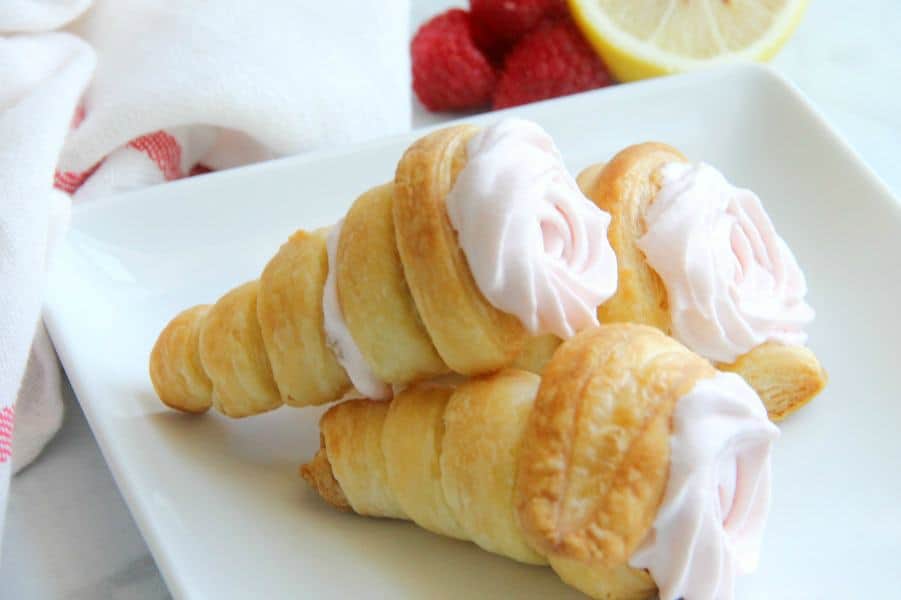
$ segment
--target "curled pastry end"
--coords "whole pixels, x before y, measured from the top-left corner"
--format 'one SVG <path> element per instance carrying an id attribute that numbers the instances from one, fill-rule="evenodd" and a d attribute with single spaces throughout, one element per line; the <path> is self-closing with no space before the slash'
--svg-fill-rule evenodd
<path id="1" fill-rule="evenodd" d="M 793 346 L 774 343 L 764 343 L 738 358 L 735 362 L 727 365 L 719 365 L 719 369 L 740 374 L 758 394 L 766 407 L 770 420 L 781 421 L 808 403 L 824 389 L 828 381 L 828 374 L 811 350 L 802 346 Z"/>
<path id="2" fill-rule="evenodd" d="M 654 328 L 631 324 L 615 324 L 583 331 L 559 349 L 545 370 L 522 445 L 515 496 L 518 519 L 530 544 L 543 555 L 609 568 L 624 565 L 651 527 L 665 489 L 669 465 L 670 420 L 676 401 L 690 389 L 698 379 L 714 375 L 713 366 Z"/>
<path id="3" fill-rule="evenodd" d="M 163 403 L 172 408 L 186 413 L 199 414 L 206 412 L 212 406 L 212 383 L 204 370 L 199 357 L 199 334 L 204 318 L 210 309 L 210 305 L 198 305 L 183 311 L 173 318 L 160 334 L 152 350 L 149 363 L 149 372 L 154 389 Z"/>
<path id="4" fill-rule="evenodd" d="M 341 511 L 351 511 L 350 505 L 339 483 L 335 478 L 327 454 L 324 440 L 320 435 L 320 448 L 312 460 L 300 467 L 300 476 L 328 503 Z"/>

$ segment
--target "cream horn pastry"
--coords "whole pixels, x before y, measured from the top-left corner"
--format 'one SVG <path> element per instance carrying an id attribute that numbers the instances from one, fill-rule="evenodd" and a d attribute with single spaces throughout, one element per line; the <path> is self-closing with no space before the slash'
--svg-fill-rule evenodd
<path id="1" fill-rule="evenodd" d="M 566 170 L 560 154 L 549 135 L 534 123 L 510 118 L 483 129 L 465 125 L 438 130 L 413 144 L 399 161 L 394 180 L 361 194 L 344 218 L 331 228 L 293 235 L 266 266 L 259 280 L 232 291 L 211 307 L 195 307 L 178 315 L 160 336 L 151 355 L 150 376 L 160 398 L 168 405 L 189 412 L 202 412 L 211 406 L 234 418 L 255 414 L 284 405 L 301 406 L 328 403 L 354 391 L 375 400 L 390 398 L 394 388 L 448 374 L 481 375 L 512 366 L 540 371 L 561 340 L 597 323 L 597 308 L 617 289 L 616 257 L 606 237 L 611 217 L 589 200 Z"/>
<path id="2" fill-rule="evenodd" d="M 613 217 L 608 236 L 618 258 L 619 288 L 599 309 L 599 318 L 604 322 L 628 321 L 656 326 L 717 365 L 720 369 L 739 373 L 757 390 L 773 419 L 781 420 L 815 397 L 825 386 L 828 377 L 813 352 L 806 347 L 805 327 L 814 319 L 814 311 L 806 301 L 807 285 L 801 268 L 785 241 L 778 235 L 759 198 L 753 192 L 731 185 L 720 172 L 706 163 L 691 163 L 675 149 L 656 142 L 628 147 L 606 164 L 590 167 L 578 177 L 584 192 Z"/>
<path id="3" fill-rule="evenodd" d="M 736 577 L 755 569 L 769 505 L 771 448 L 778 434 L 757 394 L 740 376 L 715 370 L 710 363 L 653 327 L 619 323 L 587 329 L 561 344 L 541 376 L 512 368 L 467 381 L 456 388 L 417 383 L 387 402 L 356 399 L 333 406 L 321 419 L 321 449 L 300 473 L 329 504 L 363 515 L 409 519 L 432 532 L 471 541 L 486 550 L 529 564 L 549 564 L 564 581 L 594 598 L 627 599 L 659 597 L 663 600 L 716 600 L 732 598 Z"/>

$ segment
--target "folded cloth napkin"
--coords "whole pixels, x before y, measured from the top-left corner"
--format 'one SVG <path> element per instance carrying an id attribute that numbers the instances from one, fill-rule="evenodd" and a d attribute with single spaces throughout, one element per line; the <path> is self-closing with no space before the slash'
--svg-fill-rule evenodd
<path id="1" fill-rule="evenodd" d="M 35 456 L 61 423 L 58 366 L 39 318 L 46 263 L 56 240 L 65 227 L 69 205 L 194 174 L 405 131 L 410 126 L 409 7 L 408 0 L 344 0 L 256 3 L 234 0 L 3 0 L 0 10 L 0 307 L 0 503 L 0 534 L 12 461 L 19 469 Z M 19 415 L 12 441 L 14 413 Z"/>

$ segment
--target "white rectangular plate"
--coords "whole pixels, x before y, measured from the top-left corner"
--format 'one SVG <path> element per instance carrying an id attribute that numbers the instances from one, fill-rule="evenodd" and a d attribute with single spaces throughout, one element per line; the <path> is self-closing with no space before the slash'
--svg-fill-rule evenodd
<path id="1" fill-rule="evenodd" d="M 398 156 L 421 132 L 338 151 L 313 154 L 156 187 L 78 208 L 51 277 L 47 317 L 52 337 L 104 455 L 175 597 L 197 598 L 579 598 L 548 569 L 520 565 L 467 544 L 432 535 L 408 523 L 357 517 L 332 511 L 297 477 L 297 467 L 318 448 L 317 420 L 322 409 L 287 409 L 239 422 L 215 414 L 193 419 L 166 409 L 157 401 L 147 374 L 147 358 L 155 337 L 170 317 L 188 305 L 213 301 L 237 283 L 257 277 L 266 261 L 296 228 L 314 228 L 337 220 L 361 191 L 391 178 Z M 774 503 L 759 572 L 739 581 L 739 599 L 868 598 L 895 595 L 901 584 L 898 556 L 901 537 L 901 450 L 897 349 L 901 334 L 901 209 L 885 188 L 788 83 L 761 67 L 740 67 L 623 86 L 512 110 L 545 126 L 556 139 L 572 171 L 608 158 L 625 145 L 648 140 L 662 140 L 721 168 L 733 182 L 756 190 L 805 269 L 818 318 L 810 330 L 810 343 L 832 375 L 827 392 L 784 424 L 775 459 Z M 470 119 L 482 123 L 499 117 L 493 114 Z"/>

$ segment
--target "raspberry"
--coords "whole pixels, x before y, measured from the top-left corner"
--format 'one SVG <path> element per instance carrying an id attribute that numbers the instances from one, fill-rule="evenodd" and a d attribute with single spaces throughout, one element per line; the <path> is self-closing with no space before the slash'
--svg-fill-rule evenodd
<path id="1" fill-rule="evenodd" d="M 461 9 L 452 9 L 429 20 L 418 30 L 411 44 L 413 83 L 413 88 L 421 102 L 431 111 L 472 109 L 486 106 L 490 103 L 496 80 L 494 69 L 473 41 L 470 14 Z"/>
<path id="2" fill-rule="evenodd" d="M 584 39 L 576 26 L 569 19 L 546 23 L 520 41 L 506 57 L 493 98 L 493 108 L 498 109 L 575 93 L 605 86 L 612 83 L 611 76 L 602 61 Z"/>
<path id="3" fill-rule="evenodd" d="M 470 0 L 470 8 L 472 16 L 474 40 L 491 58 L 498 59 L 520 39 L 547 18 L 556 18 L 567 14 L 565 0 Z"/>

